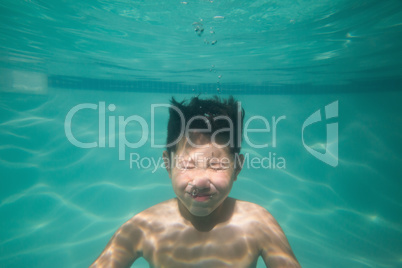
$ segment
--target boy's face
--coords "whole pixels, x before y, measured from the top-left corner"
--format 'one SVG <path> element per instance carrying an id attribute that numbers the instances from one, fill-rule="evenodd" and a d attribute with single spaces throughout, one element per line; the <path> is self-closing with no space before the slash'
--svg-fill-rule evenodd
<path id="1" fill-rule="evenodd" d="M 239 163 L 235 163 L 235 156 L 230 153 L 228 147 L 219 148 L 218 144 L 213 144 L 205 135 L 199 135 L 196 142 L 191 144 L 185 138 L 178 144 L 176 152 L 170 156 L 171 165 L 168 169 L 169 175 L 172 181 L 173 189 L 177 197 L 190 213 L 196 216 L 207 216 L 220 206 L 230 193 L 233 183 L 237 178 L 237 176 L 241 169 Z M 168 157 L 167 152 L 164 152 L 164 158 Z"/>

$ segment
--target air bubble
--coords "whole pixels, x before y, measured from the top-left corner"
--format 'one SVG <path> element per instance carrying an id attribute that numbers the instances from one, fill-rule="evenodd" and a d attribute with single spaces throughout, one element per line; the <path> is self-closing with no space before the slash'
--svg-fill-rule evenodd
<path id="1" fill-rule="evenodd" d="M 191 195 L 194 197 L 197 196 L 198 192 L 199 192 L 197 188 L 196 188 L 192 191 Z"/>
<path id="2" fill-rule="evenodd" d="M 203 24 L 200 22 L 195 22 L 193 23 L 194 31 L 198 34 L 196 35 L 201 36 L 204 31 Z"/>

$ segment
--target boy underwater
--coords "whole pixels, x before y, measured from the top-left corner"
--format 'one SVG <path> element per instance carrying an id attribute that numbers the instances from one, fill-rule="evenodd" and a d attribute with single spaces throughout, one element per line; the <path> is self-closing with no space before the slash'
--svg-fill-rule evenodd
<path id="1" fill-rule="evenodd" d="M 262 257 L 267 267 L 301 267 L 292 251 L 284 232 L 271 214 L 264 208 L 253 203 L 237 200 L 228 196 L 233 184 L 241 170 L 245 158 L 240 153 L 244 110 L 240 109 L 240 104 L 231 97 L 224 101 L 217 97 L 210 99 L 202 99 L 195 97 L 189 102 L 178 102 L 172 98 L 169 114 L 167 145 L 163 155 L 164 162 L 174 190 L 176 198 L 158 204 L 134 216 L 120 227 L 113 236 L 101 254 L 90 267 L 130 267 L 137 258 L 142 257 L 149 263 L 150 267 L 204 267 L 208 268 L 223 267 L 256 267 L 258 257 Z"/>

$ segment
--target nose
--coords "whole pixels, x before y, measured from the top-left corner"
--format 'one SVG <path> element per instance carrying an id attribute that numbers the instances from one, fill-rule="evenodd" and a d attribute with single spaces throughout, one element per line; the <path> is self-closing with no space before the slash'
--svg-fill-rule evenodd
<path id="1" fill-rule="evenodd" d="M 205 190 L 209 190 L 210 188 L 210 181 L 208 177 L 206 177 L 202 176 L 204 177 L 199 177 L 193 180 L 192 185 L 200 191 Z"/>

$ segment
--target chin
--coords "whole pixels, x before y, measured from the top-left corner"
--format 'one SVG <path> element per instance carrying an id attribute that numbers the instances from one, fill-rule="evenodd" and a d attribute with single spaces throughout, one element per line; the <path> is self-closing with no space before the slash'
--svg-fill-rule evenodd
<path id="1" fill-rule="evenodd" d="M 188 207 L 188 210 L 193 216 L 204 217 L 209 215 L 215 211 L 217 207 L 202 207 L 190 206 L 192 207 Z"/>
<path id="2" fill-rule="evenodd" d="M 194 210 L 189 210 L 191 214 L 198 217 L 202 217 L 207 216 L 211 214 L 213 210 L 209 211 L 211 210 L 201 210 L 203 211 L 196 209 L 197 210 L 192 209 Z"/>

